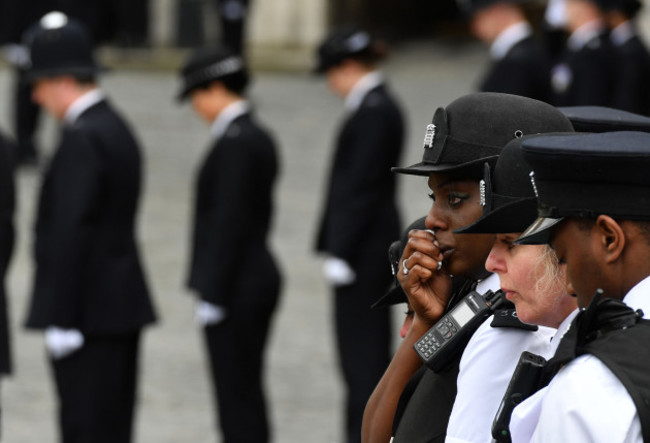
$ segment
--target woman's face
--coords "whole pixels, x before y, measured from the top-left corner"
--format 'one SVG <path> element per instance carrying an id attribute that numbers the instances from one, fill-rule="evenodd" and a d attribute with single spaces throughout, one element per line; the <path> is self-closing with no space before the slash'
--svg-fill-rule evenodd
<path id="1" fill-rule="evenodd" d="M 469 179 L 458 179 L 447 174 L 431 173 L 429 177 L 428 185 L 431 191 L 430 197 L 434 201 L 425 222 L 427 229 L 433 229 L 444 257 L 443 261 L 446 268 L 450 274 L 473 279 L 484 278 L 487 273 L 484 266 L 486 258 L 492 246 L 494 239 L 494 234 L 454 234 L 453 230 L 467 226 L 477 220 L 482 214 L 482 208 L 480 204 L 479 185 L 477 180 Z"/>
<path id="2" fill-rule="evenodd" d="M 568 293 L 563 270 L 559 268 L 554 252 L 546 245 L 514 245 L 514 240 L 519 236 L 518 232 L 508 234 L 497 234 L 496 240 L 490 252 L 485 265 L 486 269 L 499 275 L 502 290 L 506 293 L 506 298 L 514 303 L 518 318 L 524 323 L 547 326 L 557 328 L 564 318 L 577 307 L 576 299 Z"/>

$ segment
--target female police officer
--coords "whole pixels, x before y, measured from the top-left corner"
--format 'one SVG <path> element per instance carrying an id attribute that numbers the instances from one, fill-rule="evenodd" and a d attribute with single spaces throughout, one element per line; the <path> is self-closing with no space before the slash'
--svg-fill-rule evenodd
<path id="1" fill-rule="evenodd" d="M 401 261 L 399 280 L 415 311 L 413 324 L 368 403 L 364 419 L 364 442 L 385 441 L 389 439 L 392 419 L 401 393 L 411 377 L 422 366 L 412 346 L 456 301 L 467 293 L 470 288 L 466 288 L 451 298 L 451 275 L 472 279 L 479 293 L 499 288 L 498 278 L 489 275 L 483 266 L 494 239 L 493 235 L 455 235 L 454 230 L 470 224 L 481 216 L 479 180 L 483 177 L 483 163 L 494 164 L 503 146 L 517 136 L 552 131 L 572 131 L 570 123 L 556 108 L 536 100 L 506 94 L 480 93 L 464 96 L 437 110 L 425 136 L 423 161 L 407 168 L 395 168 L 396 172 L 427 176 L 433 203 L 426 220 L 427 231 L 412 231 Z M 476 339 L 468 345 L 463 356 L 469 363 L 458 372 L 459 356 L 452 365 L 440 373 L 426 372 L 409 398 L 400 422 L 394 428 L 395 441 L 443 441 L 445 437 L 463 441 L 489 441 L 492 418 L 521 351 L 546 346 L 548 331 L 534 332 L 513 328 L 491 328 L 487 322 L 474 334 Z M 448 433 L 447 426 L 453 403 L 468 419 L 462 428 Z M 502 368 L 495 380 L 486 383 L 479 373 L 489 367 Z M 471 397 L 456 397 L 456 381 L 460 389 L 465 383 L 474 391 Z"/>

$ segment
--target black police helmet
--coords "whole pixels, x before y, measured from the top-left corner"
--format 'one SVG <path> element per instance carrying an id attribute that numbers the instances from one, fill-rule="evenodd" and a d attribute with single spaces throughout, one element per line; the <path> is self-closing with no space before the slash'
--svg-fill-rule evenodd
<path id="1" fill-rule="evenodd" d="M 392 172 L 426 176 L 433 172 L 451 174 L 465 178 L 483 179 L 484 162 L 493 167 L 503 147 L 511 140 L 527 135 L 550 132 L 560 132 L 573 131 L 570 121 L 556 108 L 546 103 L 526 97 L 500 93 L 485 92 L 466 95 L 452 102 L 445 108 L 438 108 L 426 130 L 422 162 L 406 167 L 393 167 Z"/>
<path id="2" fill-rule="evenodd" d="M 29 47 L 31 63 L 27 72 L 27 78 L 32 81 L 45 77 L 54 77 L 64 75 L 71 75 L 77 77 L 92 77 L 107 69 L 97 63 L 94 57 L 92 41 L 89 32 L 82 23 L 57 11 L 49 13 L 42 17 L 37 26 L 33 31 Z"/>
<path id="3" fill-rule="evenodd" d="M 385 54 L 382 46 L 375 40 L 371 36 L 368 32 L 352 26 L 343 26 L 333 30 L 327 35 L 319 46 L 317 53 L 317 64 L 313 71 L 319 75 L 325 72 L 330 68 L 336 66 L 347 59 L 354 58 L 364 58 L 368 60 L 376 61 L 382 58 Z"/>
<path id="4" fill-rule="evenodd" d="M 180 73 L 182 85 L 176 99 L 180 101 L 186 99 L 193 90 L 200 88 L 216 80 L 222 81 L 228 89 L 238 94 L 242 94 L 247 86 L 249 79 L 248 72 L 244 60 L 240 55 L 225 47 L 215 47 L 199 49 L 191 53 L 181 69 Z"/>

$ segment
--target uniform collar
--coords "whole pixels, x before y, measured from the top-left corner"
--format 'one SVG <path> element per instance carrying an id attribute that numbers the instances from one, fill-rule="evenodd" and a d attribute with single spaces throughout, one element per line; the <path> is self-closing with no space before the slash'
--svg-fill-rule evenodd
<path id="1" fill-rule="evenodd" d="M 556 332 L 551 340 L 553 342 L 557 344 L 568 330 L 573 320 L 580 311 L 580 309 L 576 308 L 562 321 L 558 327 Z"/>
<path id="2" fill-rule="evenodd" d="M 524 39 L 532 35 L 532 28 L 527 22 L 523 21 L 518 23 L 517 23 L 510 26 L 501 32 L 493 42 L 490 48 L 490 55 L 493 60 L 501 60 L 509 52 L 511 48 Z"/>
<path id="3" fill-rule="evenodd" d="M 214 121 L 211 127 L 211 131 L 214 138 L 218 140 L 224 135 L 229 125 L 237 118 L 249 112 L 250 106 L 246 100 L 238 100 L 238 101 L 231 103 L 222 110 Z"/>
<path id="4" fill-rule="evenodd" d="M 604 28 L 602 22 L 599 20 L 593 20 L 582 25 L 571 34 L 568 40 L 567 45 L 571 51 L 578 51 L 582 49 L 593 39 L 598 37 L 602 32 Z"/>
<path id="5" fill-rule="evenodd" d="M 96 88 L 87 92 L 81 96 L 70 105 L 66 111 L 63 118 L 63 122 L 70 125 L 76 122 L 80 115 L 88 109 L 106 98 L 102 89 Z"/>
<path id="6" fill-rule="evenodd" d="M 383 83 L 383 76 L 378 71 L 373 71 L 363 76 L 353 87 L 345 99 L 345 107 L 349 112 L 353 112 L 357 110 L 365 97 L 370 91 Z"/>
<path id="7" fill-rule="evenodd" d="M 636 35 L 636 31 L 631 21 L 628 20 L 622 23 L 615 28 L 610 32 L 610 39 L 615 46 L 621 46 Z"/>
<path id="8" fill-rule="evenodd" d="M 645 312 L 644 318 L 650 318 L 650 276 L 648 276 L 635 285 L 632 289 L 630 289 L 623 299 L 624 302 L 633 309 L 641 309 Z"/>
<path id="9" fill-rule="evenodd" d="M 497 273 L 492 273 L 486 278 L 478 282 L 476 287 L 476 291 L 480 294 L 485 294 L 488 290 L 495 291 L 500 290 L 500 281 Z"/>

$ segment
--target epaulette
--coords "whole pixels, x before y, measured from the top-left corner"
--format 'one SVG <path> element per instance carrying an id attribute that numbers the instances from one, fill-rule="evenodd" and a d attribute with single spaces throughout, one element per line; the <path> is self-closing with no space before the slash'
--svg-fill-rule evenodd
<path id="1" fill-rule="evenodd" d="M 506 306 L 506 307 L 496 310 L 493 315 L 493 319 L 490 325 L 492 327 L 499 327 L 514 328 L 532 331 L 538 330 L 538 327 L 536 325 L 532 325 L 521 322 L 517 316 L 516 311 L 513 307 Z"/>

